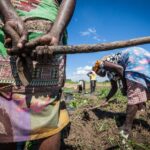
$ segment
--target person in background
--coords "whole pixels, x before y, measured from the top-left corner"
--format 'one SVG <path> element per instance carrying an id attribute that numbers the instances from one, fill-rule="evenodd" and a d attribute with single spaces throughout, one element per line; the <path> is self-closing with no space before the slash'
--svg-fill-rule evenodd
<path id="1" fill-rule="evenodd" d="M 62 129 L 69 123 L 69 119 L 68 114 L 64 106 L 64 102 L 61 100 L 62 90 L 65 80 L 65 73 L 66 55 L 52 55 L 53 52 L 47 52 L 47 46 L 54 46 L 65 44 L 67 44 L 66 32 L 65 30 L 72 16 L 75 6 L 75 0 L 0 0 L 0 15 L 2 19 L 0 30 L 0 85 L 0 113 L 1 111 L 0 120 L 0 150 L 14 150 L 22 148 L 23 150 L 23 143 L 27 141 L 31 142 L 30 147 L 30 149 L 37 150 L 60 150 L 61 133 Z M 13 56 L 10 54 L 15 53 Z M 33 54 L 32 50 L 35 50 Z"/>
<path id="2" fill-rule="evenodd" d="M 78 92 L 79 93 L 85 94 L 85 81 L 83 80 L 79 80 L 79 82 L 77 86 Z"/>
<path id="3" fill-rule="evenodd" d="M 90 79 L 90 93 L 93 94 L 95 93 L 96 85 L 96 76 L 97 76 L 95 72 L 93 71 L 91 71 L 87 73 L 87 75 Z"/>
<path id="4" fill-rule="evenodd" d="M 107 75 L 110 80 L 111 84 L 112 87 L 110 92 L 108 98 L 106 98 L 106 102 L 108 102 L 108 99 L 114 95 L 117 89 L 117 85 L 116 81 L 121 79 L 122 83 L 122 87 L 123 85 L 122 91 L 124 95 L 127 95 L 128 102 L 126 112 L 126 118 L 124 123 L 121 129 L 120 134 L 124 137 L 128 138 L 131 132 L 133 121 L 138 110 L 145 108 L 145 103 L 149 98 L 150 100 L 150 52 L 142 48 L 138 47 L 131 47 L 119 53 L 108 56 L 105 57 L 97 61 L 94 66 L 93 69 L 100 77 L 104 77 Z"/>

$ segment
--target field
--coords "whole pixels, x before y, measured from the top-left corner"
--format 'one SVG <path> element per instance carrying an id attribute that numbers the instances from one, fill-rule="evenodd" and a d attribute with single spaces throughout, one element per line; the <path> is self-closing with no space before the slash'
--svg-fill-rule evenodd
<path id="1" fill-rule="evenodd" d="M 122 143 L 118 133 L 119 133 L 119 128 L 122 125 L 125 118 L 125 113 L 127 101 L 126 97 L 123 97 L 119 90 L 117 93 L 112 99 L 110 103 L 105 107 L 99 107 L 100 102 L 104 99 L 108 92 L 110 87 L 109 83 L 97 83 L 97 89 L 95 95 L 89 95 L 89 83 L 86 83 L 86 94 L 81 94 L 77 93 L 76 88 L 77 84 L 68 82 L 65 86 L 64 90 L 66 99 L 67 107 L 69 111 L 71 124 L 68 128 L 70 132 L 65 139 L 65 144 L 63 149 L 74 150 L 120 150 L 127 149 Z M 147 103 L 147 110 L 143 113 L 138 112 L 133 125 L 132 134 L 130 140 L 128 140 L 126 145 L 131 149 L 138 150 L 150 150 L 150 108 L 149 110 L 150 103 Z"/>

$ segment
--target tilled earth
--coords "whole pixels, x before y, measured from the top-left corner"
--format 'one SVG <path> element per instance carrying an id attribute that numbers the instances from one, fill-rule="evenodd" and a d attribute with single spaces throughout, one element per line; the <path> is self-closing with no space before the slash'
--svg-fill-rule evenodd
<path id="1" fill-rule="evenodd" d="M 117 150 L 127 149 L 123 147 L 122 148 L 121 140 L 118 133 L 119 133 L 119 127 L 121 127 L 125 119 L 125 113 L 126 103 L 119 101 L 113 101 L 107 106 L 102 108 L 98 107 L 94 107 L 99 104 L 99 100 L 95 97 L 91 97 L 86 100 L 90 102 L 86 105 L 82 106 L 78 108 L 74 111 L 70 112 L 70 119 L 71 123 L 70 128 L 70 132 L 67 138 L 65 138 L 65 147 L 62 149 L 71 150 Z M 150 109 L 148 108 L 147 109 L 144 113 L 138 112 L 133 125 L 132 134 L 128 143 L 129 144 L 131 149 L 140 150 L 150 150 Z M 148 103 L 147 106 L 148 107 L 150 106 L 150 103 Z M 85 100 L 88 97 L 84 97 Z M 83 99 L 83 95 L 81 98 Z"/>

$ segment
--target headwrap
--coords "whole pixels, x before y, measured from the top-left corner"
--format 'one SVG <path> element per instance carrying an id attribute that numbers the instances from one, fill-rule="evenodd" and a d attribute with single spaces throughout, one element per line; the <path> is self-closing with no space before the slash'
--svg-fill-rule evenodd
<path id="1" fill-rule="evenodd" d="M 106 70 L 104 67 L 104 62 L 106 61 L 117 64 L 120 62 L 121 54 L 122 53 L 118 53 L 116 54 L 105 56 L 101 59 L 96 61 L 96 62 L 92 69 L 94 70 L 92 71 L 95 71 L 98 75 L 98 72 L 105 73 L 107 74 L 107 76 L 109 79 L 118 80 L 119 76 L 118 77 L 117 73 L 110 71 Z"/>

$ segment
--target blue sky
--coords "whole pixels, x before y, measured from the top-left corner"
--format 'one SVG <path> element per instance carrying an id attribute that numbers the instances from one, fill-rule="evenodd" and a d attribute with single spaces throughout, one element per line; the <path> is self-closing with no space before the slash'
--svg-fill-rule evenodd
<path id="1" fill-rule="evenodd" d="M 77 0 L 75 12 L 73 17 L 68 27 L 68 36 L 69 34 L 68 43 L 69 45 L 82 44 L 92 44 L 99 43 L 116 41 L 121 40 L 125 40 L 133 38 L 146 36 L 150 36 L 150 0 Z M 67 78 L 71 78 L 72 80 L 87 79 L 86 73 L 88 72 L 95 61 L 100 58 L 106 55 L 117 52 L 123 49 L 119 49 L 112 51 L 94 53 L 86 54 L 67 55 Z M 150 44 L 145 45 L 140 46 L 144 48 L 150 50 Z M 102 81 L 104 79 L 98 79 Z"/>

